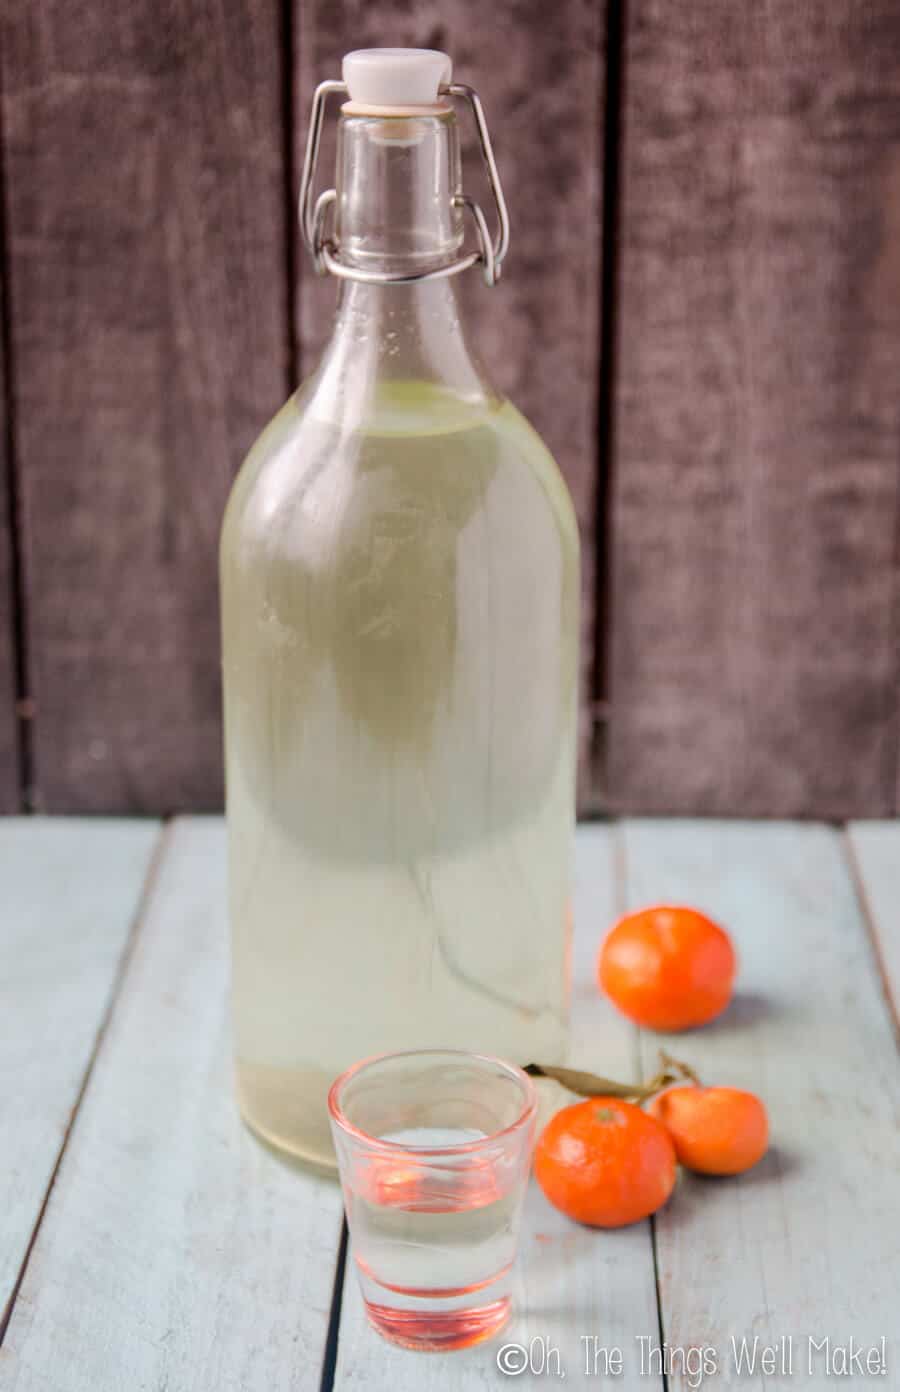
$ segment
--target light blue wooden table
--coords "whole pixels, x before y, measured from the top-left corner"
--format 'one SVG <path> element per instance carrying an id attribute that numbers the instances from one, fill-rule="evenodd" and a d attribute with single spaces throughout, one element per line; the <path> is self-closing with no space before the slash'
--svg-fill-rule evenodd
<path id="1" fill-rule="evenodd" d="M 532 1184 L 522 1240 L 515 1322 L 499 1341 L 460 1354 L 414 1355 L 386 1346 L 366 1327 L 343 1237 L 337 1186 L 284 1164 L 257 1144 L 239 1123 L 230 1086 L 223 826 L 217 818 L 151 822 L 28 819 L 0 822 L 0 1390 L 8 1392 L 281 1392 L 297 1389 L 499 1389 L 508 1381 L 496 1364 L 502 1343 L 520 1344 L 530 1364 L 516 1386 L 574 1385 L 680 1390 L 696 1384 L 694 1349 L 709 1349 L 704 1388 L 872 1385 L 900 1389 L 900 1097 L 895 1009 L 900 989 L 900 824 L 816 825 L 659 821 L 584 826 L 578 833 L 572 1061 L 606 1075 L 636 1078 L 654 1072 L 660 1043 L 690 1061 L 707 1079 L 752 1088 L 769 1104 L 773 1130 L 771 1153 L 749 1176 L 723 1181 L 684 1176 L 657 1220 L 610 1234 L 578 1228 L 552 1209 Z M 617 1016 L 594 988 L 594 957 L 602 933 L 621 910 L 665 899 L 697 904 L 730 927 L 742 958 L 738 997 L 721 1022 L 677 1039 L 647 1035 Z M 770 1346 L 792 1338 L 793 1373 L 781 1378 L 742 1374 L 734 1360 L 744 1338 Z M 842 1349 L 882 1348 L 888 1375 L 838 1377 Z M 669 1345 L 668 1373 L 659 1370 L 659 1340 Z"/>

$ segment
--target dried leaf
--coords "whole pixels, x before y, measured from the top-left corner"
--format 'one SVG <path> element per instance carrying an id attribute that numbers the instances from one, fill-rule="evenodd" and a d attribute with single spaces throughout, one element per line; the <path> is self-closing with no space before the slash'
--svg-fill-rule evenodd
<path id="1" fill-rule="evenodd" d="M 623 1084 L 585 1071 L 553 1066 L 545 1066 L 533 1063 L 526 1066 L 524 1071 L 533 1077 L 545 1077 L 555 1080 L 571 1091 L 584 1096 L 604 1096 L 628 1099 L 643 1095 L 643 1087 L 639 1084 Z"/>
<path id="2" fill-rule="evenodd" d="M 645 1084 L 623 1084 L 586 1071 L 532 1063 L 526 1066 L 524 1071 L 533 1077 L 545 1077 L 558 1082 L 570 1091 L 586 1097 L 609 1097 L 645 1101 L 672 1084 L 688 1080 L 699 1086 L 699 1079 L 693 1069 L 686 1064 L 660 1051 L 663 1070 Z"/>

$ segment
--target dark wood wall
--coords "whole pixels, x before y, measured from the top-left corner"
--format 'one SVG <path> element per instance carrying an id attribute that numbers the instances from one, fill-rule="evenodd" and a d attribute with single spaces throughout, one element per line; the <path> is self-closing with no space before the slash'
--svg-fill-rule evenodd
<path id="1" fill-rule="evenodd" d="M 20 728 L 34 805 L 47 810 L 150 810 L 215 806 L 221 798 L 218 631 L 214 556 L 221 513 L 235 466 L 268 415 L 287 394 L 290 322 L 286 246 L 288 221 L 282 30 L 277 5 L 250 0 L 211 5 L 191 0 L 127 0 L 112 6 L 92 0 L 44 0 L 39 7 L 4 0 L 1 33 L 9 377 L 13 409 L 12 464 L 18 486 L 25 678 L 34 713 Z"/>
<path id="2" fill-rule="evenodd" d="M 900 437 L 900 9 L 895 0 L 783 0 L 774 5 L 633 0 L 627 11 L 622 121 L 611 574 L 609 788 L 616 805 L 652 810 L 762 814 L 885 815 L 897 808 Z"/>
<path id="3" fill-rule="evenodd" d="M 335 289 L 315 279 L 297 240 L 294 204 L 311 90 L 348 48 L 379 43 L 445 47 L 485 99 L 511 208 L 514 240 L 503 285 L 489 293 L 474 274 L 461 287 L 492 373 L 547 437 L 571 485 L 584 541 L 582 805 L 626 810 L 881 816 L 897 810 L 900 651 L 900 9 L 890 0 L 785 0 L 775 7 L 664 0 L 497 0 L 222 0 L 44 0 L 40 7 L 0 0 L 3 305 L 0 512 L 0 807 L 114 812 L 214 808 L 222 801 L 215 542 L 228 485 L 250 441 L 313 361 L 326 333 Z M 466 167 L 478 189 L 472 137 Z"/>

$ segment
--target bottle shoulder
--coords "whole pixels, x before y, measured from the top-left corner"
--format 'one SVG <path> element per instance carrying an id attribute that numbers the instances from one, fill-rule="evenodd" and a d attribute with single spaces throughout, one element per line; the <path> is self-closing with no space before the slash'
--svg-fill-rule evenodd
<path id="1" fill-rule="evenodd" d="M 330 525 L 348 510 L 383 514 L 396 507 L 411 520 L 417 515 L 442 514 L 447 526 L 463 527 L 486 502 L 488 494 L 508 499 L 517 491 L 533 494 L 537 509 L 542 496 L 567 542 L 577 548 L 577 523 L 564 478 L 545 443 L 520 411 L 503 397 L 469 399 L 427 384 L 400 381 L 382 384 L 368 403 L 355 402 L 353 422 L 337 421 L 321 409 L 313 381 L 300 388 L 280 410 L 252 446 L 236 478 L 226 512 L 223 533 L 293 530 L 297 527 Z"/>
<path id="2" fill-rule="evenodd" d="M 570 490 L 564 475 L 549 447 L 530 421 L 513 403 L 504 399 L 502 403 L 502 411 L 505 417 L 504 426 L 512 439 L 518 443 L 523 458 L 527 459 L 535 476 L 543 489 L 551 506 L 561 526 L 569 535 L 574 546 L 579 547 L 579 534 L 577 518 Z"/>
<path id="3" fill-rule="evenodd" d="M 286 450 L 292 450 L 303 414 L 299 390 L 291 396 L 257 436 L 239 467 L 231 486 L 223 520 L 223 533 L 243 509 L 249 495 L 253 492 L 261 473 Z"/>

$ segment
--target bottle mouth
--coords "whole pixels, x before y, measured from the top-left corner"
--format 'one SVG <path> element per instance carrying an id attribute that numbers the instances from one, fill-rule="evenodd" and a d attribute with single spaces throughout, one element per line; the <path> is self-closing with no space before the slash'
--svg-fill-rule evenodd
<path id="1" fill-rule="evenodd" d="M 404 107 L 384 108 L 346 102 L 341 109 L 342 125 L 349 121 L 358 120 L 369 122 L 366 133 L 369 140 L 375 145 L 415 147 L 427 137 L 427 123 L 454 120 L 454 113 L 451 107 Z"/>

